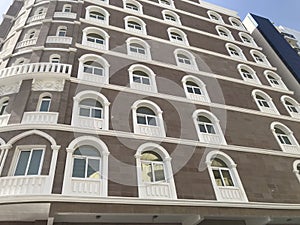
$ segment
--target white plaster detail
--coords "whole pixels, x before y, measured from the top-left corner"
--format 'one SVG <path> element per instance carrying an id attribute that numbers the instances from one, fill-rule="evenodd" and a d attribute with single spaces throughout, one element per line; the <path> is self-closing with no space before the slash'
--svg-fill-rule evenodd
<path id="1" fill-rule="evenodd" d="M 63 79 L 34 79 L 32 83 L 32 90 L 35 91 L 53 91 L 62 92 L 64 88 L 65 80 Z"/>

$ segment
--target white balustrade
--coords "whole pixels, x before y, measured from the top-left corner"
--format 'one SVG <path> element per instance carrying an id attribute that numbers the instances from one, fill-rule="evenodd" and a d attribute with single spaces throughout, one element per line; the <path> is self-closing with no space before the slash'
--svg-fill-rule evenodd
<path id="1" fill-rule="evenodd" d="M 21 124 L 57 124 L 59 114 L 56 112 L 24 112 Z"/>
<path id="2" fill-rule="evenodd" d="M 106 78 L 105 76 L 98 75 L 86 73 L 82 73 L 83 74 L 79 74 L 78 78 L 79 76 L 80 79 L 96 83 L 107 83 Z"/>
<path id="3" fill-rule="evenodd" d="M 86 18 L 86 19 L 98 24 L 105 24 L 105 25 L 109 23 L 107 21 L 106 18 L 103 20 L 95 18 L 89 17 Z"/>
<path id="4" fill-rule="evenodd" d="M 202 136 L 201 141 L 202 141 L 206 143 L 217 144 L 222 144 L 223 142 L 221 137 L 219 137 L 221 136 L 217 134 L 213 134 L 201 133 L 201 138 Z"/>
<path id="5" fill-rule="evenodd" d="M 139 59 L 146 60 L 149 58 L 147 54 L 143 54 L 129 51 L 129 55 Z"/>
<path id="6" fill-rule="evenodd" d="M 45 18 L 46 14 L 47 13 L 41 13 L 43 14 L 34 15 L 29 18 L 28 18 L 27 22 L 28 24 L 36 21 L 39 21 Z"/>
<path id="7" fill-rule="evenodd" d="M 44 73 L 56 73 L 71 74 L 71 70 L 72 66 L 67 64 L 55 63 L 29 63 L 31 64 L 26 64 L 14 66 L 3 69 L 0 70 L 0 78 L 4 78 L 16 75 L 24 74 L 23 75 L 29 74 Z"/>
<path id="8" fill-rule="evenodd" d="M 74 127 L 75 126 L 81 127 L 84 128 L 97 129 L 104 129 L 104 119 L 100 119 L 88 117 L 78 116 L 75 121 Z"/>
<path id="9" fill-rule="evenodd" d="M 282 147 L 283 147 L 285 152 L 295 154 L 300 154 L 300 147 L 299 147 L 295 145 L 283 145 L 282 143 Z"/>
<path id="10" fill-rule="evenodd" d="M 10 117 L 10 114 L 5 114 L 7 115 L 1 115 L 0 118 L 0 127 L 5 126 L 7 125 Z"/>
<path id="11" fill-rule="evenodd" d="M 54 14 L 54 18 L 63 18 L 76 19 L 77 14 L 76 13 L 66 12 L 55 12 Z"/>
<path id="12" fill-rule="evenodd" d="M 49 184 L 49 176 L 15 176 L 11 177 L 1 177 L 0 180 L 0 196 L 17 195 L 33 195 L 50 194 L 51 192 L 51 186 L 47 185 Z"/>
<path id="13" fill-rule="evenodd" d="M 219 195 L 220 195 L 218 200 L 223 201 L 245 201 L 245 199 L 239 188 L 235 187 L 218 187 L 219 191 Z"/>
<path id="14" fill-rule="evenodd" d="M 32 38 L 30 39 L 26 39 L 19 42 L 18 43 L 16 46 L 16 49 L 22 48 L 30 46 L 35 45 L 37 41 L 37 38 Z"/>
<path id="15" fill-rule="evenodd" d="M 298 113 L 290 112 L 290 113 L 292 117 L 300 119 L 300 113 Z M 300 108 L 299 106 L 298 108 Z"/>
<path id="16" fill-rule="evenodd" d="M 155 90 L 153 86 L 152 85 L 148 85 L 134 82 L 132 82 L 130 86 L 131 86 L 131 88 L 144 91 L 147 92 L 154 92 Z"/>
<path id="17" fill-rule="evenodd" d="M 197 94 L 189 93 L 188 94 L 188 98 L 196 101 L 207 102 L 208 102 L 206 96 Z"/>
<path id="18" fill-rule="evenodd" d="M 143 28 L 142 30 L 141 30 L 129 27 L 126 27 L 126 31 L 127 29 L 128 31 L 140 34 L 144 34 Z"/>
<path id="19" fill-rule="evenodd" d="M 151 126 L 138 124 L 137 126 L 138 130 L 138 133 L 141 134 L 151 136 L 162 136 L 161 130 L 160 127 L 156 126 Z"/>
<path id="20" fill-rule="evenodd" d="M 80 179 L 72 178 L 71 183 L 71 189 L 69 193 L 70 194 L 76 196 L 80 195 L 87 196 L 101 196 L 101 180 L 84 179 Z"/>
<path id="21" fill-rule="evenodd" d="M 272 114 L 278 114 L 276 110 L 274 108 L 270 107 L 271 108 L 265 107 L 261 107 L 261 110 L 264 112 Z"/>
<path id="22" fill-rule="evenodd" d="M 68 37 L 54 36 L 48 36 L 46 42 L 46 43 L 50 43 L 65 44 L 71 44 L 72 42 L 72 37 Z"/>
<path id="23" fill-rule="evenodd" d="M 140 189 L 141 187 L 141 192 L 142 196 L 141 197 L 154 199 L 171 198 L 171 196 L 170 187 L 168 183 L 152 183 L 154 184 L 149 183 L 139 187 Z"/>
<path id="24" fill-rule="evenodd" d="M 89 47 L 98 49 L 102 50 L 106 50 L 106 45 L 104 44 L 100 44 L 92 42 L 85 40 L 84 40 L 82 44 L 86 46 L 90 46 Z"/>

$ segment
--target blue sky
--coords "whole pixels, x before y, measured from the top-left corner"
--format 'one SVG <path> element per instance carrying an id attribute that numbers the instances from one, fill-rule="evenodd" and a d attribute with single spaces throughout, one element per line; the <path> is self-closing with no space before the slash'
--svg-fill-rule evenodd
<path id="1" fill-rule="evenodd" d="M 289 27 L 300 31 L 300 0 L 287 0 L 283 1 L 275 0 L 205 0 L 208 2 L 222 6 L 237 11 L 242 19 L 245 17 L 248 12 L 249 12 L 268 18 L 277 25 L 281 25 Z M 0 7 L 0 15 L 6 12 L 9 6 L 14 0 L 1 0 Z"/>

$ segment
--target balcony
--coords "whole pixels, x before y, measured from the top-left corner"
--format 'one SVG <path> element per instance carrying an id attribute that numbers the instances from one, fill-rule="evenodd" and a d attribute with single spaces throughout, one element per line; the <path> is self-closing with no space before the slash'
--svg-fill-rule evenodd
<path id="1" fill-rule="evenodd" d="M 85 40 L 84 40 L 82 44 L 89 47 L 102 50 L 106 50 L 107 48 L 105 44 L 102 44 L 89 41 Z"/>
<path id="2" fill-rule="evenodd" d="M 155 136 L 159 137 L 164 136 L 162 133 L 161 128 L 158 126 L 152 126 L 137 124 L 136 129 L 137 127 L 137 131 L 136 133 L 149 136 Z"/>
<path id="3" fill-rule="evenodd" d="M 278 115 L 277 109 L 276 111 L 274 108 L 270 107 L 261 107 L 261 111 L 267 113 L 273 114 L 277 114 Z"/>
<path id="4" fill-rule="evenodd" d="M 30 38 L 32 39 L 28 39 L 18 42 L 18 43 L 16 47 L 16 49 L 22 48 L 35 45 L 37 41 L 37 38 Z"/>
<path id="5" fill-rule="evenodd" d="M 205 95 L 200 94 L 188 93 L 187 92 L 188 98 L 189 99 L 196 101 L 204 102 L 208 102 L 208 101 Z"/>
<path id="6" fill-rule="evenodd" d="M 169 183 L 147 183 L 147 184 L 140 186 L 140 197 L 150 199 L 171 199 L 172 197 Z"/>
<path id="7" fill-rule="evenodd" d="M 97 75 L 88 73 L 83 73 L 83 72 L 77 76 L 79 77 L 77 78 L 88 81 L 95 83 L 100 83 L 105 84 L 107 83 L 107 79 L 106 76 Z"/>
<path id="8" fill-rule="evenodd" d="M 24 113 L 21 124 L 57 124 L 58 119 L 58 115 L 60 115 L 56 112 L 24 112 Z"/>
<path id="9" fill-rule="evenodd" d="M 138 90 L 144 91 L 147 92 L 156 92 L 155 88 L 151 85 L 142 84 L 140 83 L 133 82 L 130 84 L 131 88 Z"/>
<path id="10" fill-rule="evenodd" d="M 201 133 L 200 141 L 202 141 L 206 143 L 213 144 L 223 144 L 224 141 L 223 140 L 220 135 L 216 134 L 205 133 Z"/>
<path id="11" fill-rule="evenodd" d="M 33 22 L 39 21 L 45 18 L 46 14 L 47 13 L 43 13 L 43 14 L 34 15 L 29 18 L 28 17 L 27 24 L 29 24 Z"/>
<path id="12" fill-rule="evenodd" d="M 14 66 L 3 69 L 0 70 L 0 79 L 3 78 L 11 77 L 17 75 L 41 74 L 48 73 L 57 73 L 66 74 L 70 75 L 72 66 L 68 64 L 54 63 L 29 63 L 31 64 L 26 64 Z"/>
<path id="13" fill-rule="evenodd" d="M 247 199 L 241 191 L 240 188 L 236 187 L 219 187 L 221 186 L 217 187 L 218 190 L 217 195 L 217 199 L 218 201 L 235 202 L 243 202 L 247 201 Z"/>
<path id="14" fill-rule="evenodd" d="M 89 179 L 72 178 L 71 181 L 71 187 L 69 191 L 68 189 L 68 194 L 76 196 L 101 196 L 101 180 Z"/>
<path id="15" fill-rule="evenodd" d="M 0 127 L 6 126 L 8 123 L 10 116 L 10 114 L 5 114 L 7 115 L 1 115 L 0 118 Z"/>
<path id="16" fill-rule="evenodd" d="M 84 128 L 97 129 L 95 130 L 103 129 L 105 128 L 104 119 L 100 119 L 88 117 L 79 116 L 74 120 L 74 124 L 72 125 L 79 127 Z"/>
<path id="17" fill-rule="evenodd" d="M 282 147 L 284 151 L 285 152 L 293 154 L 300 154 L 300 147 L 299 147 L 296 145 L 281 144 Z"/>
<path id="18" fill-rule="evenodd" d="M 47 43 L 65 44 L 71 44 L 72 42 L 72 37 L 68 37 L 54 36 L 48 36 L 46 42 Z"/>
<path id="19" fill-rule="evenodd" d="M 134 57 L 138 59 L 144 60 L 148 60 L 150 58 L 147 54 L 143 54 L 130 51 L 129 51 L 128 55 L 129 53 L 129 55 Z"/>
<path id="20" fill-rule="evenodd" d="M 55 12 L 54 14 L 54 18 L 63 18 L 72 19 L 76 19 L 77 14 L 76 13 L 66 12 Z"/>
<path id="21" fill-rule="evenodd" d="M 49 176 L 14 176 L 10 177 L 1 177 L 0 180 L 0 196 L 19 195 L 35 195 L 50 194 L 51 192 L 51 186 L 47 184 L 49 184 Z"/>

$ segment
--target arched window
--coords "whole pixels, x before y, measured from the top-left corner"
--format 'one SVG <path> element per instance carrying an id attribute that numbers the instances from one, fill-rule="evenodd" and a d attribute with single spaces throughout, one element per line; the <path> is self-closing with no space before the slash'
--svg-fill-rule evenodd
<path id="1" fill-rule="evenodd" d="M 6 115 L 8 114 L 7 109 L 9 103 L 9 99 L 7 98 L 2 98 L 0 101 L 0 116 Z"/>
<path id="2" fill-rule="evenodd" d="M 136 17 L 131 16 L 127 16 L 124 18 L 125 24 L 125 29 L 132 32 L 137 33 L 143 34 L 145 35 L 147 34 L 146 29 L 146 24 L 140 19 Z"/>
<path id="3" fill-rule="evenodd" d="M 300 160 L 296 160 L 295 162 L 294 160 L 293 167 L 293 171 L 295 174 L 299 182 L 300 182 Z"/>
<path id="4" fill-rule="evenodd" d="M 63 26 L 59 26 L 57 30 L 56 36 L 62 37 L 66 37 L 67 31 L 67 27 Z"/>
<path id="5" fill-rule="evenodd" d="M 196 65 L 195 57 L 189 52 L 185 50 L 181 49 L 176 49 L 174 52 L 175 57 L 177 65 L 178 66 L 187 69 L 194 70 L 198 70 L 197 63 Z"/>
<path id="6" fill-rule="evenodd" d="M 182 31 L 176 28 L 168 28 L 167 33 L 168 31 L 169 39 L 170 41 L 178 44 L 187 45 L 188 47 L 189 43 L 187 37 L 187 35 Z"/>
<path id="7" fill-rule="evenodd" d="M 223 19 L 222 19 L 221 15 L 220 15 L 216 12 L 209 10 L 207 13 L 209 17 L 212 21 L 220 23 L 224 23 Z"/>
<path id="8" fill-rule="evenodd" d="M 85 28 L 83 31 L 83 40 L 82 44 L 93 48 L 108 50 L 109 46 L 109 35 L 103 30 L 98 28 L 92 27 L 88 27 L 90 28 Z"/>
<path id="9" fill-rule="evenodd" d="M 140 59 L 151 60 L 150 46 L 149 45 L 147 42 L 141 39 L 137 38 L 129 38 L 126 40 L 127 46 L 127 51 L 128 55 L 130 55 Z"/>
<path id="10" fill-rule="evenodd" d="M 36 9 L 34 13 L 34 15 L 43 15 L 45 13 L 46 9 L 47 8 L 41 7 L 40 7 Z"/>
<path id="11" fill-rule="evenodd" d="M 36 30 L 29 30 L 25 35 L 24 39 L 26 40 L 31 39 L 36 39 L 38 35 L 38 31 Z"/>
<path id="12" fill-rule="evenodd" d="M 219 35 L 220 36 L 230 40 L 234 40 L 234 39 L 230 31 L 226 28 L 222 26 L 216 26 L 216 29 Z"/>
<path id="13" fill-rule="evenodd" d="M 158 145 L 153 143 L 146 143 L 139 147 L 135 156 L 136 157 L 137 171 L 138 178 L 139 196 L 140 198 L 159 199 L 176 199 L 177 197 L 176 192 L 171 163 L 171 159 L 168 153 L 165 149 Z"/>
<path id="14" fill-rule="evenodd" d="M 260 52 L 259 52 L 255 50 L 251 50 L 250 52 L 252 56 L 256 63 L 262 64 L 267 66 L 271 66 L 267 59 L 265 55 Z"/>
<path id="15" fill-rule="evenodd" d="M 240 74 L 244 81 L 251 82 L 249 83 L 261 84 L 261 83 L 257 76 L 255 71 L 250 67 L 246 65 L 242 64 L 239 64 L 238 67 L 237 67 Z"/>
<path id="16" fill-rule="evenodd" d="M 165 7 L 170 7 L 174 8 L 175 6 L 174 5 L 174 1 L 172 0 L 159 0 L 159 4 Z"/>
<path id="17" fill-rule="evenodd" d="M 257 46 L 253 38 L 248 34 L 241 32 L 240 31 L 239 35 L 243 43 L 248 44 L 253 46 Z"/>
<path id="18" fill-rule="evenodd" d="M 279 114 L 279 113 L 270 96 L 264 92 L 259 90 L 253 90 L 252 93 L 252 95 L 257 105 L 260 110 L 260 111 L 273 114 Z"/>
<path id="19" fill-rule="evenodd" d="M 225 139 L 217 117 L 210 112 L 206 110 L 197 110 L 193 113 L 193 117 L 196 128 L 198 135 L 200 141 L 202 142 L 221 145 L 222 144 L 227 144 Z"/>
<path id="20" fill-rule="evenodd" d="M 151 136 L 154 136 L 165 137 L 165 132 L 161 109 L 154 103 L 150 101 L 146 100 L 141 100 L 136 102 L 135 102 L 132 107 L 134 133 L 139 134 Z"/>
<path id="21" fill-rule="evenodd" d="M 162 13 L 164 20 L 168 22 L 169 23 L 180 25 L 181 25 L 180 17 L 176 13 L 169 10 L 163 10 Z"/>
<path id="22" fill-rule="evenodd" d="M 130 85 L 131 88 L 143 91 L 150 92 L 157 92 L 157 88 L 155 78 L 156 75 L 154 73 L 151 69 L 145 66 L 140 64 L 135 64 L 137 65 L 133 65 L 128 69 L 129 73 Z"/>
<path id="23" fill-rule="evenodd" d="M 43 93 L 42 95 L 41 93 L 39 100 L 37 108 L 37 111 L 42 112 L 48 112 L 50 111 L 51 99 L 51 94 L 47 93 Z"/>
<path id="24" fill-rule="evenodd" d="M 210 102 L 210 99 L 205 87 L 206 85 L 199 79 L 193 76 L 188 75 L 184 77 L 183 77 L 182 81 L 185 92 L 187 98 L 190 99 L 203 102 Z"/>
<path id="25" fill-rule="evenodd" d="M 81 79 L 97 83 L 101 83 L 108 84 L 109 78 L 109 65 L 107 61 L 103 58 L 99 56 L 92 54 L 89 54 L 82 56 L 79 60 L 78 78 Z"/>
<path id="26" fill-rule="evenodd" d="M 107 25 L 109 24 L 109 17 L 110 15 L 107 10 L 104 9 L 96 6 L 88 6 L 86 9 L 86 19 L 88 20 L 95 21 L 93 22 Z"/>
<path id="27" fill-rule="evenodd" d="M 268 71 L 268 70 L 264 72 L 264 74 L 266 77 L 270 85 L 275 88 L 283 89 L 287 90 L 287 88 L 282 80 L 280 76 L 275 73 L 271 71 Z"/>
<path id="28" fill-rule="evenodd" d="M 107 196 L 107 192 L 108 164 L 108 158 L 109 152 L 107 146 L 98 138 L 90 136 L 81 136 L 72 141 L 69 145 L 67 149 L 66 165 L 65 170 L 63 188 L 62 194 L 78 196 L 93 196 L 97 197 L 103 196 Z M 87 188 L 79 188 L 83 186 Z"/>
<path id="29" fill-rule="evenodd" d="M 14 66 L 17 65 L 21 65 L 29 63 L 30 60 L 26 58 L 22 57 L 18 58 L 17 58 L 13 64 Z"/>
<path id="30" fill-rule="evenodd" d="M 124 9 L 129 10 L 129 11 L 138 13 L 143 14 L 143 8 L 142 3 L 141 5 L 138 1 L 132 0 L 123 0 L 123 3 Z"/>
<path id="31" fill-rule="evenodd" d="M 271 130 L 282 150 L 283 151 L 288 153 L 292 153 L 299 154 L 300 152 L 300 147 L 297 140 L 296 139 L 293 134 L 293 133 L 288 127 L 281 123 L 277 122 L 273 122 L 271 125 Z"/>
<path id="32" fill-rule="evenodd" d="M 227 42 L 226 47 L 228 52 L 231 57 L 232 55 L 232 57 L 244 60 L 246 60 L 246 59 L 242 51 L 238 46 L 228 43 Z"/>
<path id="33" fill-rule="evenodd" d="M 288 96 L 282 96 L 281 99 L 282 102 L 285 107 L 291 116 L 292 117 L 300 119 L 300 104 L 294 99 Z"/>
<path id="34" fill-rule="evenodd" d="M 49 57 L 49 61 L 52 63 L 60 63 L 60 59 L 61 59 L 60 55 L 56 54 L 53 54 Z"/>
<path id="35" fill-rule="evenodd" d="M 109 116 L 109 106 L 110 104 L 105 96 L 97 92 L 91 91 L 82 91 L 75 96 L 74 101 L 72 120 L 72 125 L 74 126 L 86 128 L 99 129 L 108 130 Z"/>
<path id="36" fill-rule="evenodd" d="M 244 29 L 244 28 L 241 21 L 240 20 L 236 18 L 230 17 L 229 20 L 232 25 L 233 26 L 240 29 Z"/>
<path id="37" fill-rule="evenodd" d="M 227 155 L 222 152 L 218 151 L 212 151 L 207 154 L 206 158 L 206 162 L 211 180 L 215 193 L 216 197 L 218 201 L 235 202 L 247 202 L 248 200 L 241 181 L 237 172 L 236 165 L 232 159 Z"/>
<path id="38" fill-rule="evenodd" d="M 63 7 L 63 8 L 62 12 L 67 13 L 71 13 L 72 11 L 72 5 L 68 4 L 65 4 Z"/>

